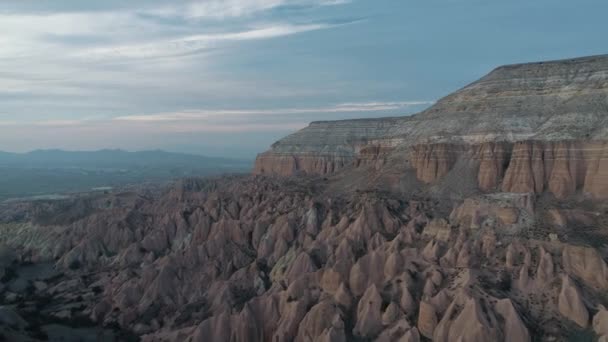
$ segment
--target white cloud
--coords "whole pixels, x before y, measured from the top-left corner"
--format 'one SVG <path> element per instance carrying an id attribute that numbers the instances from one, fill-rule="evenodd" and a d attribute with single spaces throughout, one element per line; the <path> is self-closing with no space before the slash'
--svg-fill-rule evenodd
<path id="1" fill-rule="evenodd" d="M 76 96 L 88 91 L 73 85 L 75 81 L 106 86 L 110 83 L 117 88 L 124 85 L 131 87 L 136 83 L 141 87 L 145 86 L 147 78 L 157 78 L 175 70 L 182 71 L 188 68 L 192 62 L 179 57 L 197 52 L 212 51 L 218 48 L 228 48 L 243 41 L 270 39 L 334 27 L 335 25 L 323 23 L 299 24 L 283 21 L 267 21 L 261 25 L 254 16 L 239 25 L 239 30 L 226 27 L 222 30 L 204 28 L 208 26 L 181 24 L 172 27 L 140 15 L 146 11 L 162 11 L 183 17 L 194 15 L 200 19 L 231 16 L 247 16 L 283 5 L 302 4 L 321 6 L 341 4 L 345 1 L 315 0 L 207 0 L 172 5 L 166 7 L 94 12 L 52 12 L 44 14 L 20 13 L 4 14 L 0 11 L 0 63 L 0 88 L 13 91 L 67 95 L 72 94 Z M 213 63 L 211 58 L 198 56 L 196 63 L 199 70 Z M 130 64 L 120 73 L 106 68 L 105 62 L 115 65 Z M 20 70 L 20 77 L 5 76 L 2 71 Z M 153 59 L 163 59 L 162 63 L 151 65 Z M 149 64 L 155 70 L 144 70 Z M 216 84 L 222 80 L 208 80 Z"/>
<path id="2" fill-rule="evenodd" d="M 267 39 L 331 27 L 327 24 L 297 24 L 286 22 L 268 22 L 263 25 L 255 24 L 256 18 L 252 15 L 285 5 L 306 5 L 323 6 L 343 4 L 349 2 L 341 0 L 201 0 L 158 7 L 125 10 L 90 12 L 53 12 L 44 14 L 26 13 L 0 13 L 0 45 L 0 58 L 19 59 L 30 57 L 39 58 L 54 56 L 66 56 L 107 55 L 117 57 L 144 57 L 164 55 L 170 50 L 175 49 L 170 55 L 206 47 L 213 42 Z M 249 17 L 249 29 L 237 31 L 231 30 L 209 33 L 199 26 L 180 25 L 171 27 L 159 22 L 141 16 L 141 14 L 153 14 L 186 19 L 194 17 L 201 20 L 234 17 Z M 80 37 L 83 41 L 90 40 L 87 48 L 67 43 L 70 39 Z"/>
<path id="3" fill-rule="evenodd" d="M 202 49 L 209 48 L 223 42 L 229 42 L 267 39 L 296 34 L 311 31 L 324 29 L 332 27 L 332 25 L 326 24 L 312 24 L 304 25 L 284 24 L 282 23 L 269 26 L 255 28 L 243 31 L 205 34 L 190 35 L 178 38 L 166 40 L 160 40 L 153 42 L 148 42 L 141 44 L 129 44 L 89 49 L 85 49 L 77 52 L 74 56 L 83 57 L 89 57 L 105 59 L 110 58 L 153 58 L 177 56 L 197 51 Z"/>
<path id="4" fill-rule="evenodd" d="M 374 112 L 405 109 L 412 106 L 433 104 L 433 101 L 404 101 L 400 102 L 380 102 L 348 103 L 340 104 L 333 106 L 309 108 L 292 108 L 261 110 L 255 109 L 233 110 L 193 110 L 145 115 L 133 115 L 117 117 L 113 120 L 120 121 L 145 122 L 184 121 L 189 121 L 206 119 L 214 117 L 258 115 L 276 115 L 299 114 L 330 113 Z"/>
<path id="5" fill-rule="evenodd" d="M 0 127 L 3 126 L 14 126 L 19 124 L 19 122 L 12 120 L 0 120 Z"/>
<path id="6" fill-rule="evenodd" d="M 151 14 L 168 17 L 179 17 L 193 19 L 221 19 L 241 17 L 246 17 L 282 6 L 292 5 L 313 6 L 331 6 L 347 4 L 351 0 L 200 0 L 191 2 L 181 5 L 173 5 L 156 8 L 148 11 Z"/>
<path id="7" fill-rule="evenodd" d="M 305 127 L 310 123 L 306 122 L 297 122 L 295 123 L 245 123 L 229 124 L 207 123 L 176 123 L 160 127 L 156 126 L 148 127 L 150 130 L 159 133 L 184 133 L 207 132 L 213 133 L 250 132 L 292 131 L 296 131 Z"/>
<path id="8" fill-rule="evenodd" d="M 307 121 L 297 122 L 279 122 L 273 123 L 259 122 L 244 122 L 228 123 L 218 122 L 211 120 L 207 121 L 195 120 L 186 122 L 184 121 L 174 121 L 159 125 L 153 121 L 126 120 L 118 126 L 114 120 L 86 119 L 65 120 L 59 119 L 46 120 L 26 122 L 18 121 L 0 120 L 0 127 L 11 127 L 14 129 L 21 129 L 25 128 L 29 130 L 43 129 L 47 132 L 65 132 L 66 129 L 76 135 L 81 135 L 86 132 L 95 132 L 100 133 L 104 132 L 108 135 L 112 135 L 112 132 L 134 132 L 131 134 L 138 135 L 148 133 L 168 133 L 191 132 L 251 132 L 296 130 L 304 127 L 308 125 Z"/>
<path id="9" fill-rule="evenodd" d="M 59 41 L 63 38 L 68 39 L 72 37 L 87 37 L 91 40 L 95 39 L 113 41 L 131 41 L 145 39 L 146 36 L 153 36 L 162 32 L 162 28 L 151 22 L 143 20 L 137 17 L 136 13 L 130 12 L 83 12 L 81 13 L 57 13 L 44 15 L 24 14 L 0 14 L 0 31 L 2 35 L 0 42 L 3 47 L 0 51 L 0 58 L 36 58 L 43 59 L 61 56 L 73 49 L 78 49 L 78 46 L 67 46 Z M 49 38 L 58 37 L 56 41 Z"/>
<path id="10" fill-rule="evenodd" d="M 294 21 L 288 15 L 276 20 L 262 13 L 283 6 L 333 6 L 349 3 L 345 0 L 206 0 L 172 5 L 165 7 L 149 7 L 85 12 L 0 12 L 0 96 L 0 127 L 26 135 L 35 136 L 37 141 L 51 141 L 50 132 L 71 132 L 64 136 L 83 137 L 91 132 L 105 132 L 109 137 L 121 132 L 166 132 L 199 131 L 203 132 L 288 131 L 304 127 L 308 120 L 294 123 L 297 119 L 257 122 L 253 116 L 243 121 L 240 116 L 257 115 L 301 114 L 323 112 L 371 111 L 399 107 L 395 104 L 346 104 L 321 108 L 291 108 L 276 110 L 206 110 L 172 111 L 172 107 L 187 103 L 196 108 L 201 99 L 211 99 L 213 106 L 233 98 L 233 94 L 246 94 L 245 101 L 275 103 L 276 99 L 311 97 L 336 89 L 324 89 L 322 85 L 315 87 L 300 87 L 269 79 L 249 79 L 214 69 L 215 55 L 191 55 L 202 50 L 215 51 L 225 49 L 216 55 L 230 54 L 230 48 L 242 42 L 277 38 L 332 28 L 340 24 Z M 150 110 L 171 112 L 148 115 L 132 115 L 111 119 L 118 113 L 142 113 Z M 172 20 L 161 20 L 141 14 L 157 14 Z M 189 54 L 193 58 L 173 58 Z"/>
<path id="11" fill-rule="evenodd" d="M 293 127 L 289 125 L 295 125 L 299 127 L 304 123 L 295 123 L 291 122 L 281 123 L 281 118 L 277 118 L 278 123 L 273 124 L 263 123 L 258 124 L 250 121 L 247 117 L 277 116 L 295 114 L 349 113 L 366 112 L 378 112 L 396 110 L 405 110 L 410 107 L 415 106 L 432 104 L 432 101 L 402 101 L 400 102 L 379 102 L 345 103 L 332 106 L 304 108 L 266 109 L 251 109 L 229 110 L 224 109 L 214 110 L 190 110 L 144 115 L 130 115 L 111 118 L 93 117 L 86 117 L 78 119 L 58 119 L 36 120 L 26 122 L 20 121 L 0 121 L 1 126 L 16 125 L 50 127 L 107 125 L 119 123 L 130 125 L 147 124 L 155 126 L 162 130 L 179 127 L 180 130 L 189 125 L 200 128 L 204 127 L 210 128 L 217 127 L 222 130 L 228 129 L 223 123 L 228 118 L 233 117 L 236 124 L 231 126 L 256 128 L 265 127 Z M 166 123 L 176 123 L 167 127 Z M 186 125 L 178 124 L 187 121 Z"/>
<path id="12" fill-rule="evenodd" d="M 50 120 L 38 121 L 31 123 L 32 125 L 46 127 L 54 127 L 73 126 L 77 126 L 82 125 L 82 124 L 87 122 L 89 120 L 83 119 L 79 119 L 81 120 Z"/>

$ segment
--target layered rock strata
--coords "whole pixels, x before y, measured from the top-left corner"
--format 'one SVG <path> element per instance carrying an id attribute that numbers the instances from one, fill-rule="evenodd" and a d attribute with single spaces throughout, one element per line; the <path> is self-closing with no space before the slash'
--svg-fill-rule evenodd
<path id="1" fill-rule="evenodd" d="M 526 141 L 514 143 L 501 142 L 497 143 L 490 142 L 477 145 L 434 144 L 413 146 L 411 154 L 412 167 L 416 170 L 418 179 L 426 183 L 436 182 L 449 173 L 456 162 L 460 160 L 470 165 L 477 176 L 479 189 L 486 192 L 495 191 L 522 193 L 541 193 L 547 191 L 559 198 L 565 198 L 579 191 L 597 198 L 605 198 L 608 194 L 608 169 L 605 165 L 608 161 L 608 142 L 589 142 L 572 140 L 555 142 L 547 141 Z"/>
<path id="2" fill-rule="evenodd" d="M 445 176 L 460 158 L 465 157 L 478 162 L 477 175 L 480 189 L 484 191 L 537 192 L 549 191 L 561 199 L 579 191 L 602 198 L 608 195 L 608 55 L 567 60 L 513 65 L 500 67 L 481 79 L 442 99 L 429 109 L 418 114 L 408 117 L 318 122 L 275 143 L 269 151 L 260 155 L 256 161 L 255 173 L 289 175 L 299 172 L 318 174 L 332 173 L 347 168 L 374 164 L 406 163 L 401 167 L 414 169 L 420 181 L 431 184 Z"/>

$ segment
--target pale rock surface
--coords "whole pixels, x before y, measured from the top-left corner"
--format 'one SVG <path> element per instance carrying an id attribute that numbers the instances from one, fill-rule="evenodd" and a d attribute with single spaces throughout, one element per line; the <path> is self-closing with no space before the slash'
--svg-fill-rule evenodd
<path id="1" fill-rule="evenodd" d="M 587 328 L 589 321 L 589 313 L 582 299 L 580 291 L 574 282 L 565 274 L 562 278 L 562 285 L 558 300 L 558 308 L 560 313 L 565 317 L 574 322 L 583 328 Z"/>
<path id="2" fill-rule="evenodd" d="M 345 341 L 344 327 L 344 323 L 341 317 L 342 313 L 336 305 L 330 301 L 325 300 L 321 302 L 310 309 L 310 310 L 302 320 L 298 329 L 298 334 L 295 341 L 300 342 L 311 342 L 324 339 L 334 338 L 338 341 Z"/>
<path id="3" fill-rule="evenodd" d="M 487 303 L 482 303 L 477 299 L 464 295 L 455 298 L 445 313 L 442 319 L 438 324 L 433 336 L 433 341 L 450 341 L 454 340 L 471 341 L 477 341 L 498 340 L 500 332 L 496 330 L 497 324 L 496 318 L 487 309 L 482 309 L 482 305 L 487 305 Z"/>
<path id="4" fill-rule="evenodd" d="M 361 298 L 357 307 L 357 322 L 353 331 L 355 335 L 364 338 L 371 338 L 377 336 L 377 334 L 381 332 L 382 328 L 382 313 L 381 309 L 382 305 L 382 299 L 375 285 L 371 285 L 365 292 Z"/>
<path id="5" fill-rule="evenodd" d="M 495 304 L 496 312 L 501 315 L 504 322 L 504 337 L 506 342 L 527 342 L 531 341 L 529 331 L 522 321 L 519 315 L 515 309 L 510 299 L 502 299 Z"/>
<path id="6" fill-rule="evenodd" d="M 593 318 L 593 329 L 595 333 L 599 336 L 608 336 L 608 311 L 603 305 L 599 305 L 597 314 Z"/>
<path id="7" fill-rule="evenodd" d="M 608 289 L 608 267 L 606 263 L 595 249 L 587 247 L 569 245 L 564 247 L 562 254 L 562 261 L 564 269 L 568 272 L 584 280 L 587 284 L 604 290 Z"/>
<path id="8" fill-rule="evenodd" d="M 425 301 L 421 301 L 419 307 L 419 312 L 418 316 L 417 325 L 419 332 L 424 336 L 428 338 L 432 338 L 436 327 L 438 322 L 437 315 L 436 311 L 433 305 Z"/>

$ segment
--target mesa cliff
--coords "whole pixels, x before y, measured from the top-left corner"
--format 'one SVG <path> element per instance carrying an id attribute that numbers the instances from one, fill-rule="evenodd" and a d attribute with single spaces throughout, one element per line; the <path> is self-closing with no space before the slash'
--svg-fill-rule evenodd
<path id="1" fill-rule="evenodd" d="M 608 55 L 564 60 L 502 66 L 475 82 L 440 100 L 430 108 L 418 114 L 406 117 L 318 122 L 275 143 L 270 150 L 259 155 L 256 161 L 254 173 L 288 175 L 297 173 L 326 174 L 372 164 L 397 164 L 404 169 L 415 170 L 418 180 L 428 184 L 435 183 L 451 172 L 455 164 L 468 164 L 477 175 L 479 191 L 551 193 L 560 199 L 579 193 L 596 198 L 608 198 Z"/>

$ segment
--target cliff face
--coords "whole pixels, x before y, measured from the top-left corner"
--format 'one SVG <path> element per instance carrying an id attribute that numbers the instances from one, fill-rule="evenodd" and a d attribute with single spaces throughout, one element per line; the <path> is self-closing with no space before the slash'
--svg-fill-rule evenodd
<path id="1" fill-rule="evenodd" d="M 257 174 L 269 174 L 290 175 L 299 171 L 308 173 L 319 174 L 331 173 L 353 164 L 358 159 L 364 160 L 374 156 L 378 151 L 393 148 L 398 143 L 386 138 L 390 132 L 403 119 L 397 118 L 384 118 L 382 119 L 368 119 L 327 122 L 314 122 L 304 129 L 286 137 L 275 143 L 270 151 L 260 154 L 256 160 L 254 171 Z"/>
<path id="2" fill-rule="evenodd" d="M 275 143 L 272 149 L 260 155 L 256 162 L 255 173 L 289 175 L 299 172 L 318 174 L 332 173 L 345 168 L 371 164 L 381 165 L 403 161 L 403 155 L 407 156 L 407 167 L 414 169 L 419 180 L 426 183 L 435 183 L 447 174 L 459 159 L 469 159 L 478 171 L 478 185 L 481 191 L 501 190 L 507 192 L 537 192 L 550 191 L 561 199 L 579 191 L 598 197 L 608 197 L 608 167 L 606 143 L 608 139 L 608 55 L 548 62 L 522 64 L 499 67 L 481 79 L 440 100 L 432 107 L 418 114 L 408 117 L 318 122 Z"/>
<path id="3" fill-rule="evenodd" d="M 262 174 L 269 173 L 287 176 L 300 172 L 318 174 L 325 174 L 332 173 L 352 164 L 352 160 L 350 157 L 328 156 L 319 155 L 309 152 L 310 153 L 288 154 L 281 155 L 268 153 L 259 155 L 256 161 L 254 172 L 258 174 Z"/>
<path id="4" fill-rule="evenodd" d="M 602 198 L 608 196 L 608 172 L 607 168 L 608 142 L 562 141 L 537 141 L 529 140 L 515 143 L 499 142 L 491 142 L 469 145 L 426 144 L 413 146 L 411 150 L 412 167 L 416 169 L 418 179 L 426 183 L 433 183 L 450 173 L 455 162 L 460 160 L 471 165 L 477 173 L 478 185 L 479 189 L 486 192 L 497 191 L 520 193 L 540 193 L 547 191 L 559 198 L 565 198 L 580 191 L 597 198 Z"/>
<path id="5" fill-rule="evenodd" d="M 430 183 L 437 181 L 448 173 L 456 161 L 457 157 L 463 153 L 462 146 L 442 143 L 437 144 L 426 144 L 413 146 L 411 150 L 411 159 L 412 165 L 416 170 L 417 178 L 423 182 Z"/>
<path id="6" fill-rule="evenodd" d="M 478 184 L 480 189 L 484 191 L 489 191 L 495 189 L 499 184 L 506 170 L 506 166 L 510 159 L 511 152 L 507 143 L 485 143 L 480 146 L 478 154 L 479 160 Z"/>

